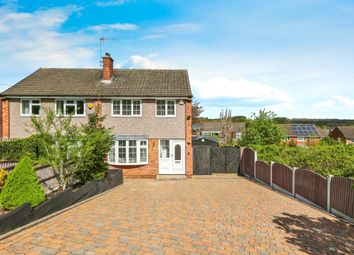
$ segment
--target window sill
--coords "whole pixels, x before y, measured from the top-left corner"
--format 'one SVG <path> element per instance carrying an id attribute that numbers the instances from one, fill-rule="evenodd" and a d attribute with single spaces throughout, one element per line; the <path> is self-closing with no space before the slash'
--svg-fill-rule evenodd
<path id="1" fill-rule="evenodd" d="M 150 164 L 148 162 L 144 163 L 118 163 L 106 162 L 110 165 L 119 166 L 141 166 Z"/>
<path id="2" fill-rule="evenodd" d="M 111 115 L 111 117 L 116 118 L 138 118 L 143 116 L 141 115 Z"/>

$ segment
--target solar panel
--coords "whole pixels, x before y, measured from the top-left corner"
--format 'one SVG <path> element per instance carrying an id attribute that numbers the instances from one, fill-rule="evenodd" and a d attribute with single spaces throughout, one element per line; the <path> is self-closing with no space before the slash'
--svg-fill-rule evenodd
<path id="1" fill-rule="evenodd" d="M 305 137 L 316 137 L 320 136 L 320 135 L 315 125 L 311 124 L 295 124 L 290 126 L 291 132 L 292 130 L 293 135 Z"/>

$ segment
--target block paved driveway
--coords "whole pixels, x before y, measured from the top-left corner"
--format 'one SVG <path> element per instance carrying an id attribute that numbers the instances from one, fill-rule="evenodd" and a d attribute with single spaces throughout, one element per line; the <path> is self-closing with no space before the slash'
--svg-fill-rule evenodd
<path id="1" fill-rule="evenodd" d="M 6 254 L 354 254 L 354 226 L 342 222 L 324 213 L 258 185 L 240 177 L 230 178 L 219 176 L 205 179 L 194 179 L 179 181 L 132 180 L 101 196 L 8 238 L 0 242 L 0 254 Z"/>

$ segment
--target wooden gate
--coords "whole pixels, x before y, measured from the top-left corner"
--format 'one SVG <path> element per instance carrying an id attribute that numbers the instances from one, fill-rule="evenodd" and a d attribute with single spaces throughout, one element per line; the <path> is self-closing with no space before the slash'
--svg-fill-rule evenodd
<path id="1" fill-rule="evenodd" d="M 194 168 L 193 172 L 195 175 L 199 175 L 217 173 L 238 173 L 240 166 L 240 147 L 211 147 L 197 146 L 193 148 L 193 168 Z"/>
<path id="2" fill-rule="evenodd" d="M 212 147 L 203 146 L 193 147 L 193 174 L 196 175 L 210 175 L 211 173 L 211 159 L 210 161 L 211 151 Z"/>

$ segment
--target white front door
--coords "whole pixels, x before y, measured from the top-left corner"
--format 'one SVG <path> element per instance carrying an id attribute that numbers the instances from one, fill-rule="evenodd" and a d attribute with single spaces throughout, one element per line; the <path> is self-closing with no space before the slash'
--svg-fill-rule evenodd
<path id="1" fill-rule="evenodd" d="M 160 140 L 159 143 L 159 174 L 185 174 L 185 152 L 184 141 L 182 140 Z"/>

